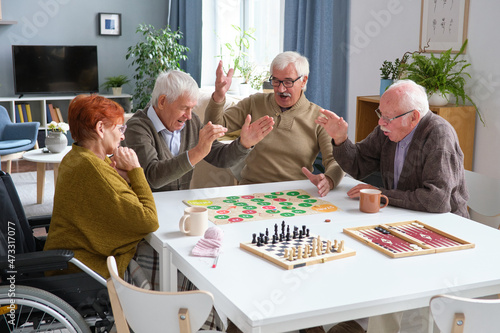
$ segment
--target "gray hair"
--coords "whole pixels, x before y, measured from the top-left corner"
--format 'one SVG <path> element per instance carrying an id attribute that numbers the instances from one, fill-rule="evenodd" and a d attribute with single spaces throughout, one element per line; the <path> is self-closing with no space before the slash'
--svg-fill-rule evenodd
<path id="1" fill-rule="evenodd" d="M 150 104 L 156 107 L 158 106 L 158 100 L 161 95 L 165 95 L 168 103 L 172 103 L 180 97 L 185 96 L 196 101 L 198 99 L 199 89 L 195 80 L 187 73 L 177 70 L 169 70 L 169 71 L 160 73 L 156 80 L 152 94 Z"/>
<path id="2" fill-rule="evenodd" d="M 284 70 L 289 64 L 294 64 L 297 74 L 302 77 L 301 80 L 302 82 L 304 76 L 309 76 L 309 64 L 308 59 L 297 52 L 291 51 L 287 51 L 277 55 L 273 60 L 270 66 L 270 72 L 272 76 L 274 67 L 279 70 Z M 306 86 L 302 89 L 305 90 Z"/>
<path id="3" fill-rule="evenodd" d="M 428 99 L 425 88 L 411 80 L 406 79 L 404 80 L 399 80 L 392 84 L 385 92 L 396 89 L 401 90 L 400 99 L 398 102 L 401 107 L 408 111 L 413 109 L 418 111 L 422 115 L 420 116 L 425 116 L 429 110 L 429 106 Z"/>

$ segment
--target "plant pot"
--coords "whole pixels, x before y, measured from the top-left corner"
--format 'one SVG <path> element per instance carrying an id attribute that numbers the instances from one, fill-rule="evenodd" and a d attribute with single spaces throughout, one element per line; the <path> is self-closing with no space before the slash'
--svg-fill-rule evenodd
<path id="1" fill-rule="evenodd" d="M 239 91 L 239 95 L 243 97 L 246 97 L 250 95 L 250 91 L 251 89 L 250 84 L 246 83 L 241 83 L 240 86 Z"/>
<path id="2" fill-rule="evenodd" d="M 68 142 L 67 138 L 65 134 L 61 132 L 49 131 L 47 136 L 45 139 L 45 144 L 47 149 L 52 153 L 59 153 L 63 151 L 67 146 Z"/>
<path id="3" fill-rule="evenodd" d="M 393 84 L 394 80 L 390 79 L 381 79 L 380 84 L 380 96 L 384 95 L 383 94 L 389 86 Z"/>
<path id="4" fill-rule="evenodd" d="M 440 92 L 434 92 L 429 95 L 428 96 L 429 105 L 439 106 L 443 106 L 449 103 L 449 96 L 451 96 L 447 93 L 443 94 Z"/>
<path id="5" fill-rule="evenodd" d="M 112 89 L 113 95 L 117 96 L 122 94 L 122 87 L 112 87 Z"/>
<path id="6" fill-rule="evenodd" d="M 242 84 L 243 80 L 243 78 L 238 76 L 239 77 L 233 77 L 232 80 L 231 86 L 228 91 L 229 94 L 236 95 L 240 95 L 240 85 Z"/>

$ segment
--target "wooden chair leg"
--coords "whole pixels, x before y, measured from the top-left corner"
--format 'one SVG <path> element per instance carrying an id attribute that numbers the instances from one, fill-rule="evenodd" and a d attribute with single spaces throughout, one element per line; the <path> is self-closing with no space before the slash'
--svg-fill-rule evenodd
<path id="1" fill-rule="evenodd" d="M 129 328 L 120 303 L 112 279 L 107 279 L 107 285 L 109 297 L 111 302 L 116 329 L 118 333 L 130 333 Z"/>
<path id="2" fill-rule="evenodd" d="M 465 317 L 463 313 L 455 313 L 454 318 L 452 329 L 451 333 L 463 333 L 465 324 Z"/>
<path id="3" fill-rule="evenodd" d="M 184 308 L 180 308 L 179 311 L 178 315 L 179 323 L 180 333 L 191 333 L 190 321 L 188 309 Z"/>
<path id="4" fill-rule="evenodd" d="M 5 172 L 8 172 L 6 173 L 11 174 L 12 166 L 12 160 L 7 160 L 6 163 L 6 168 Z"/>

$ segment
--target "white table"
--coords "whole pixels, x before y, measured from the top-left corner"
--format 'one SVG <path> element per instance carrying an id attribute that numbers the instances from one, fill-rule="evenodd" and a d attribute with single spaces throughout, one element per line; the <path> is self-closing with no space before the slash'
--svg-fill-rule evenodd
<path id="1" fill-rule="evenodd" d="M 339 187 L 324 198 L 340 208 L 337 212 L 289 218 L 284 221 L 288 224 L 300 226 L 305 223 L 313 233 L 329 239 L 344 239 L 347 246 L 357 251 L 356 256 L 287 271 L 265 260 L 239 248 L 239 243 L 251 240 L 252 233 L 264 231 L 267 226 L 271 231 L 275 223 L 281 223 L 282 219 L 244 222 L 221 226 L 225 233 L 223 254 L 219 258 L 217 268 L 211 268 L 213 259 L 190 256 L 190 252 L 200 237 L 184 236 L 178 229 L 178 222 L 185 208 L 182 199 L 196 199 L 267 192 L 279 190 L 303 189 L 313 195 L 317 194 L 314 186 L 307 181 L 301 181 L 154 193 L 161 228 L 147 237 L 148 241 L 160 253 L 161 287 L 167 290 L 176 290 L 176 268 L 180 270 L 200 289 L 209 291 L 214 295 L 216 308 L 225 314 L 244 332 L 282 332 L 398 311 L 427 307 L 431 296 L 444 293 L 472 297 L 476 297 L 500 293 L 500 265 L 496 264 L 500 255 L 500 231 L 485 226 L 452 214 L 433 214 L 388 207 L 375 214 L 360 213 L 358 209 L 359 201 L 348 198 L 345 192 L 358 182 L 346 177 Z M 473 249 L 393 259 L 342 233 L 343 228 L 404 221 L 419 220 L 477 245 Z M 325 218 L 331 219 L 331 223 L 324 223 Z"/>
<path id="2" fill-rule="evenodd" d="M 58 168 L 64 156 L 71 150 L 71 146 L 69 146 L 59 153 L 44 152 L 44 149 L 37 149 L 25 152 L 22 159 L 29 161 L 37 163 L 37 204 L 41 204 L 43 201 L 43 196 L 45 184 L 45 179 L 46 163 L 54 163 L 54 185 L 56 184 L 58 173 Z"/>

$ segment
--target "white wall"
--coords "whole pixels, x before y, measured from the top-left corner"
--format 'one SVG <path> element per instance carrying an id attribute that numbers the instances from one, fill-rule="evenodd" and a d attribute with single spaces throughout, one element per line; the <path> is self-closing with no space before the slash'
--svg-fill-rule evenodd
<path id="1" fill-rule="evenodd" d="M 401 58 L 406 51 L 417 51 L 419 46 L 420 14 L 421 0 L 382 0 L 362 1 L 352 0 L 351 4 L 350 27 L 350 46 L 351 50 L 349 69 L 348 122 L 350 122 L 349 137 L 354 138 L 356 106 L 356 97 L 366 95 L 379 95 L 380 66 L 384 60 L 392 61 L 396 58 Z M 468 82 L 469 94 L 478 106 L 486 123 L 485 128 L 477 118 L 473 170 L 500 179 L 500 68 L 499 61 L 500 45 L 498 39 L 496 25 L 500 11 L 500 2 L 485 0 L 470 1 L 467 58 L 471 64 L 469 71 L 472 77 Z"/>

